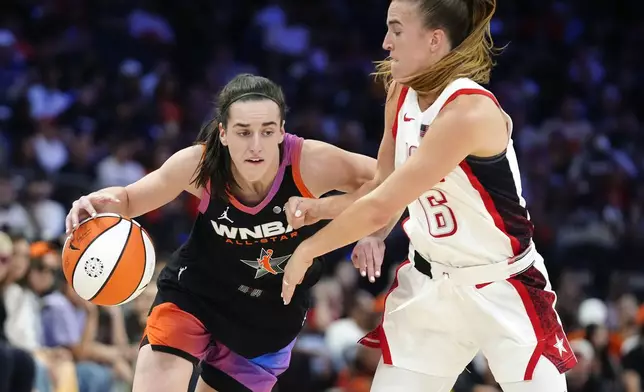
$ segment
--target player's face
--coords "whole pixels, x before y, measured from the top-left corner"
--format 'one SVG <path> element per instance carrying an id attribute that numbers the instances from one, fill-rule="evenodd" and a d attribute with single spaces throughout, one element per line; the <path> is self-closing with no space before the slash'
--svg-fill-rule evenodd
<path id="1" fill-rule="evenodd" d="M 284 130 L 279 107 L 274 101 L 267 100 L 235 102 L 231 105 L 228 112 L 228 120 L 226 130 L 220 123 L 220 135 L 222 143 L 228 147 L 233 164 L 240 175 L 248 182 L 254 182 L 261 181 L 279 165 L 279 145 L 284 139 Z"/>
<path id="2" fill-rule="evenodd" d="M 441 30 L 429 29 L 423 24 L 423 15 L 416 0 L 393 0 L 389 6 L 387 18 L 387 32 L 383 42 L 383 49 L 388 50 L 392 61 L 392 75 L 394 80 L 401 81 L 422 72 L 426 68 L 437 62 L 444 55 L 442 47 L 445 43 L 440 40 L 445 37 Z"/>

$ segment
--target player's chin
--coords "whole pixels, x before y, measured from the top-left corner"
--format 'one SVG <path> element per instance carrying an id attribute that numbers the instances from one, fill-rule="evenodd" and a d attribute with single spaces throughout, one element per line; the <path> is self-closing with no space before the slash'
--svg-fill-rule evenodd
<path id="1" fill-rule="evenodd" d="M 406 80 L 411 76 L 409 72 L 406 72 L 406 71 L 403 66 L 402 66 L 397 62 L 392 62 L 391 69 L 391 75 L 393 79 L 394 80 L 399 83 L 403 83 Z"/>
<path id="2" fill-rule="evenodd" d="M 264 163 L 251 163 L 253 164 L 244 165 L 241 173 L 245 180 L 250 182 L 254 182 L 262 180 L 265 175 L 267 171 L 267 165 Z"/>

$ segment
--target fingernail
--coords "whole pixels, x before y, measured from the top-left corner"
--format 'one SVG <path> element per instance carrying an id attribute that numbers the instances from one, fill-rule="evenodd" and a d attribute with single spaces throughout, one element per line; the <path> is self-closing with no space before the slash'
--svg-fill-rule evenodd
<path id="1" fill-rule="evenodd" d="M 376 271 L 375 274 L 376 277 L 380 277 L 380 271 Z"/>
<path id="2" fill-rule="evenodd" d="M 300 210 L 296 210 L 295 215 L 295 217 L 299 217 L 297 218 L 301 217 L 302 213 Z"/>
<path id="3" fill-rule="evenodd" d="M 94 213 L 93 212 L 91 216 L 94 217 L 98 214 L 95 212 Z"/>
<path id="4" fill-rule="evenodd" d="M 364 277 L 366 276 L 366 271 L 361 271 L 361 276 Z"/>
<path id="5" fill-rule="evenodd" d="M 372 283 L 375 282 L 375 279 L 372 275 L 369 279 L 371 283 L 372 281 Z"/>

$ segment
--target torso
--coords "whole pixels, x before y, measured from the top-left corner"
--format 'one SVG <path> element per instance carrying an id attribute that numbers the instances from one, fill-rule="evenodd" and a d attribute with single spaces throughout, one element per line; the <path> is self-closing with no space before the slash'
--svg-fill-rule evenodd
<path id="1" fill-rule="evenodd" d="M 530 246 L 533 232 L 533 227 L 521 193 L 521 181 L 516 157 L 511 138 L 504 153 L 488 158 L 468 157 L 433 188 L 408 205 L 409 217 L 403 224 L 403 228 L 410 238 L 410 253 L 417 251 L 427 259 L 455 267 L 471 266 L 501 262 L 520 254 Z M 426 111 L 420 110 L 416 93 L 406 87 L 402 89 L 393 130 L 395 139 L 395 166 L 400 168 L 418 147 L 428 127 L 421 128 L 421 120 L 425 118 L 424 123 L 431 124 L 445 105 L 461 94 L 480 94 L 488 96 L 498 104 L 492 94 L 476 83 L 468 79 L 458 79 L 450 84 Z M 508 134 L 512 132 L 512 121 L 504 111 Z"/>
<path id="2" fill-rule="evenodd" d="M 283 208 L 291 196 L 312 197 L 299 178 L 299 158 L 303 139 L 287 134 L 284 141 L 282 162 L 269 194 L 256 207 L 247 207 L 233 197 L 227 202 L 210 198 L 207 192 L 202 197 L 199 214 L 188 240 L 175 254 L 159 278 L 159 287 L 188 293 L 204 306 L 179 304 L 198 316 L 215 338 L 242 355 L 246 352 L 262 351 L 271 352 L 286 346 L 297 334 L 302 327 L 309 304 L 309 288 L 317 282 L 322 272 L 321 262 L 316 260 L 296 292 L 293 303 L 286 307 L 280 297 L 283 271 L 291 255 L 302 241 L 311 236 L 320 228 L 320 224 L 305 227 L 295 230 L 288 225 Z M 246 327 L 250 334 L 242 333 Z M 274 340 L 265 338 L 270 335 Z"/>

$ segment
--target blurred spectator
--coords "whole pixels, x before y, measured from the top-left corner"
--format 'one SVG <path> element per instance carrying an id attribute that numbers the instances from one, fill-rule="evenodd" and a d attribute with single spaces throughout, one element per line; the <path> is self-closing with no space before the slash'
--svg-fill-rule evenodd
<path id="1" fill-rule="evenodd" d="M 6 334 L 4 326 L 7 318 L 7 310 L 5 306 L 4 295 L 8 277 L 10 273 L 10 266 L 13 253 L 13 246 L 10 238 L 5 232 L 0 232 L 0 364 L 0 390 L 4 391 L 27 392 L 31 392 L 35 381 L 35 365 L 33 357 L 27 352 L 11 345 L 7 340 Z"/>
<path id="2" fill-rule="evenodd" d="M 135 146 L 134 141 L 128 140 L 121 140 L 116 143 L 113 154 L 107 157 L 98 164 L 97 169 L 97 188 L 103 188 L 113 186 L 125 186 L 138 180 L 145 175 L 144 169 L 142 165 L 133 159 L 135 152 Z"/>

